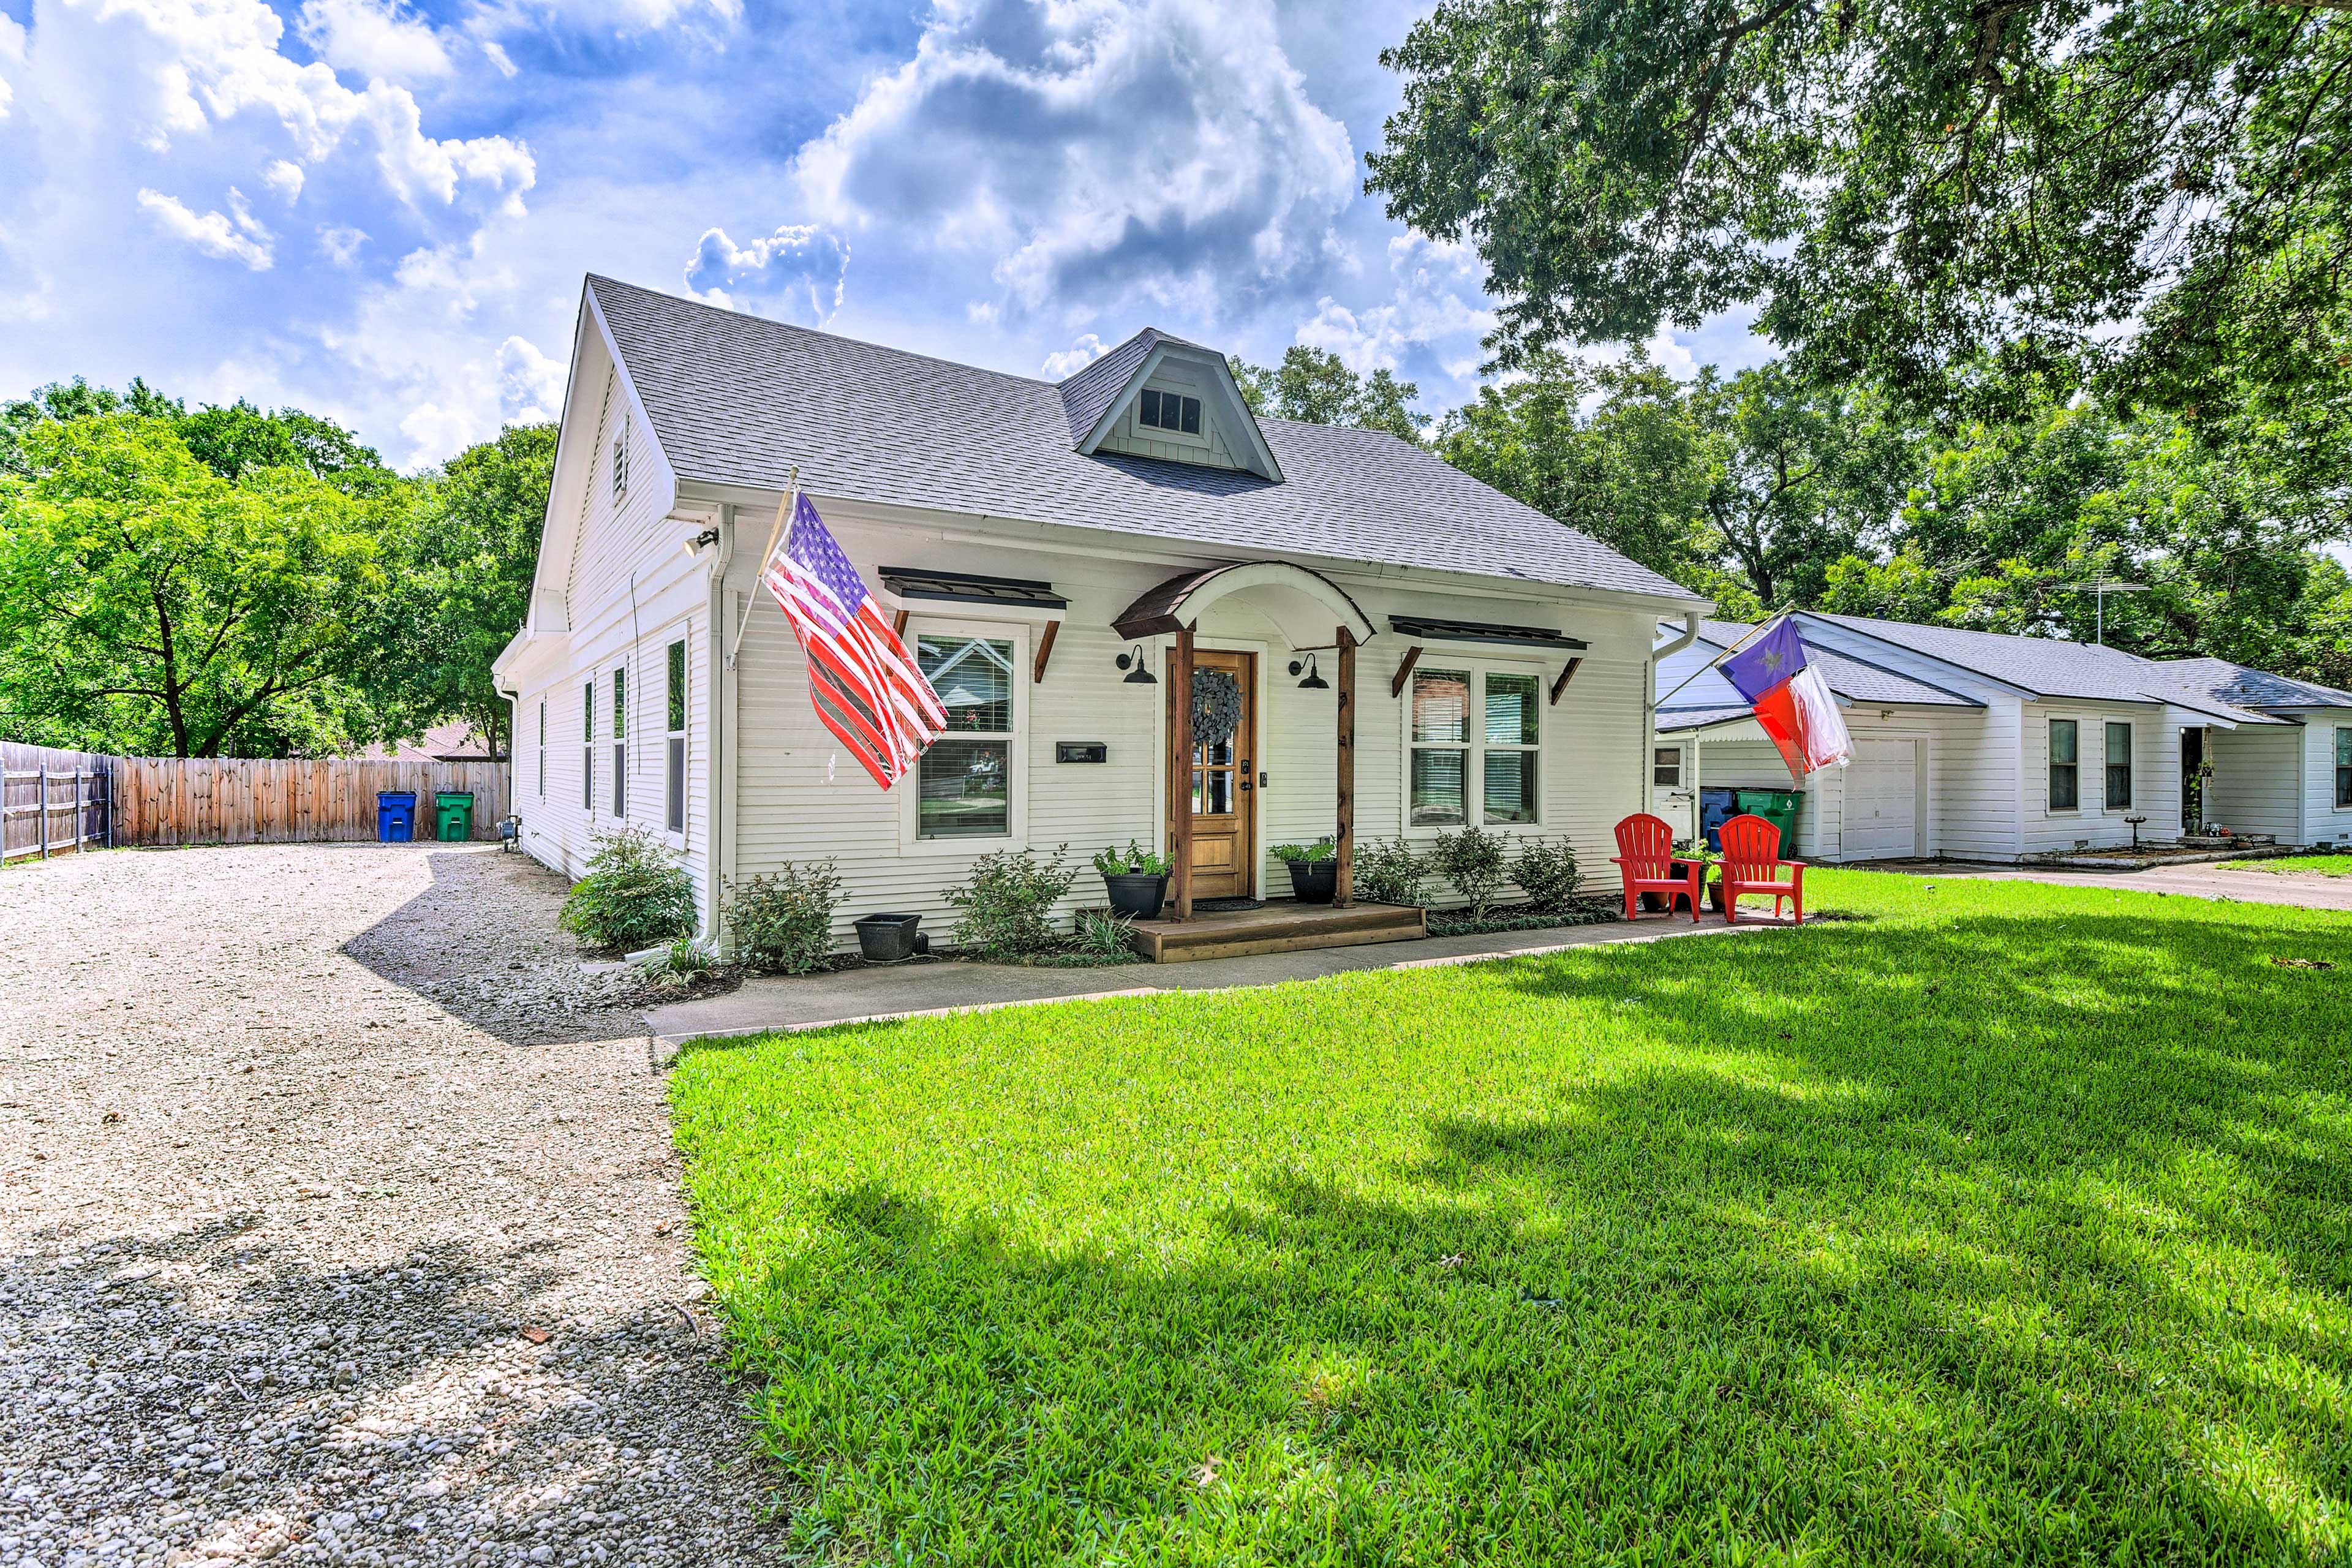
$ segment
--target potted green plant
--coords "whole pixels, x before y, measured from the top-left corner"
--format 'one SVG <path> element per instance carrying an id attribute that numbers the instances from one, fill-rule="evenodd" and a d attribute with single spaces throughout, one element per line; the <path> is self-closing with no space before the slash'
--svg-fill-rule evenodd
<path id="1" fill-rule="evenodd" d="M 1291 879 L 1295 899 L 1301 903 L 1330 903 L 1335 897 L 1337 864 L 1334 841 L 1328 837 L 1311 845 L 1285 844 L 1274 847 L 1272 853 L 1286 864 Z"/>
<path id="2" fill-rule="evenodd" d="M 1108 848 L 1093 857 L 1093 864 L 1103 879 L 1112 913 L 1132 919 L 1154 919 L 1159 915 L 1166 898 L 1166 887 L 1173 867 L 1167 858 L 1142 849 L 1133 839 L 1123 852 Z"/>

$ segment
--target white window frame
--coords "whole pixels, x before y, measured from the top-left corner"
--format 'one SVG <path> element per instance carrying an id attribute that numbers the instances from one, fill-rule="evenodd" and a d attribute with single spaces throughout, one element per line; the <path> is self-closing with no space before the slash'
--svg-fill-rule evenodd
<path id="1" fill-rule="evenodd" d="M 583 763 L 582 796 L 584 816 L 593 822 L 595 815 L 594 775 L 594 716 L 597 685 L 593 670 L 583 686 L 583 732 L 582 742 Z"/>
<path id="2" fill-rule="evenodd" d="M 2337 726 L 2333 728 L 2331 734 L 2331 750 L 2329 755 L 2329 792 L 2331 802 L 2335 802 L 2342 792 L 2338 785 L 2338 774 L 2347 764 L 2342 761 L 2346 752 L 2345 735 L 2352 733 L 2352 726 Z M 2332 810 L 2339 812 L 2352 812 L 2352 804 L 2332 805 Z"/>
<path id="3" fill-rule="evenodd" d="M 628 490 L 629 445 L 628 439 L 630 426 L 627 416 L 624 416 L 614 436 L 612 450 L 612 471 L 613 495 L 615 501 L 624 499 Z"/>
<path id="4" fill-rule="evenodd" d="M 1403 688 L 1401 716 L 1400 831 L 1406 838 L 1425 840 L 1468 826 L 1486 827 L 1496 832 L 1539 833 L 1548 829 L 1549 733 L 1544 667 L 1538 661 L 1486 656 L 1459 658 L 1425 649 Z M 1465 823 L 1457 825 L 1416 825 L 1412 822 L 1412 721 L 1413 680 L 1422 675 L 1466 670 L 1471 679 L 1469 737 L 1465 765 Z M 1533 757 L 1538 769 L 1534 820 L 1486 822 L 1484 802 L 1485 753 L 1489 748 L 1484 737 L 1486 682 L 1490 674 L 1532 678 L 1535 684 L 1536 742 L 1530 746 L 1495 746 L 1495 750 L 1524 752 Z M 1451 745 L 1423 749 L 1454 749 Z"/>
<path id="5" fill-rule="evenodd" d="M 2106 813 L 2133 810 L 2137 795 L 2136 726 L 2131 720 L 2102 719 L 2101 723 L 2102 747 L 2102 808 Z M 2118 803 L 2111 797 L 2112 769 L 2116 765 L 2113 742 L 2117 728 L 2125 731 L 2123 763 L 2128 782 L 2125 799 Z"/>
<path id="6" fill-rule="evenodd" d="M 632 800 L 628 782 L 629 707 L 633 695 L 629 690 L 626 662 L 613 667 L 610 677 L 613 766 L 611 816 L 623 823 L 629 819 Z"/>
<path id="7" fill-rule="evenodd" d="M 901 854 L 972 858 L 999 850 L 1028 848 L 1030 752 L 1031 623 L 1023 620 L 952 618 L 918 614 L 911 616 L 902 637 L 910 659 L 919 661 L 919 637 L 972 637 L 1008 642 L 1012 645 L 1013 724 L 1010 732 L 1000 732 L 1008 744 L 1008 834 L 1003 836 L 928 838 L 920 837 L 919 799 L 919 759 L 898 782 L 893 792 L 900 795 L 899 846 Z M 1000 733 L 952 732 L 942 739 L 995 739 Z"/>
<path id="8" fill-rule="evenodd" d="M 689 731 L 691 717 L 692 641 L 689 624 L 674 627 L 675 635 L 660 634 L 662 650 L 664 739 L 663 826 L 665 835 L 677 846 L 683 847 L 691 809 Z M 678 649 L 678 728 L 669 728 L 669 679 L 672 649 Z M 673 799 L 676 803 L 675 826 L 670 808 Z"/>
<path id="9" fill-rule="evenodd" d="M 1135 437 L 1139 439 L 1197 447 L 1204 450 L 1212 448 L 1212 412 L 1209 399 L 1201 394 L 1206 389 L 1173 385 L 1154 381 L 1139 390 L 1129 411 L 1129 422 Z M 1145 389 L 1164 396 L 1172 395 L 1194 400 L 1202 405 L 1201 428 L 1198 434 L 1146 424 L 1142 419 L 1141 395 Z"/>
<path id="10" fill-rule="evenodd" d="M 2045 715 L 2043 720 L 2044 734 L 2044 808 L 2046 816 L 2074 816 L 2082 815 L 2082 721 L 2079 716 Z M 2055 804 L 2053 788 L 2055 763 L 2054 756 L 2054 728 L 2061 723 L 2072 725 L 2074 731 L 2074 758 L 2071 765 L 2075 771 L 2074 804 L 2069 807 Z"/>
<path id="11" fill-rule="evenodd" d="M 1680 792 L 1685 789 L 1687 762 L 1685 747 L 1681 744 L 1658 744 L 1654 742 L 1652 748 L 1652 788 Z M 1670 780 L 1658 777 L 1662 769 L 1671 765 L 1675 777 Z M 1670 755 L 1674 759 L 1670 764 L 1661 760 Z"/>
<path id="12" fill-rule="evenodd" d="M 537 773 L 537 796 L 542 806 L 546 799 L 547 768 L 547 701 L 543 695 L 538 701 Z"/>

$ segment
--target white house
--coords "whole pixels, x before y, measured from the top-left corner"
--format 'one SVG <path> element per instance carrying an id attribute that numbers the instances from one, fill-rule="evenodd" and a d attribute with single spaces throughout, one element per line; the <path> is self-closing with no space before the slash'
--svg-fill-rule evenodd
<path id="1" fill-rule="evenodd" d="M 1058 384 L 947 363 L 589 278 L 582 300 L 553 484 L 527 622 L 495 667 L 516 708 L 515 797 L 529 852 L 576 875 L 601 835 L 626 822 L 666 836 L 696 879 L 706 933 L 718 928 L 724 884 L 793 861 L 832 859 L 847 886 L 840 921 L 885 910 L 925 913 L 937 930 L 977 856 L 1003 848 L 1190 844 L 1179 870 L 1198 900 L 1286 894 L 1276 844 L 1433 835 L 1465 823 L 1574 844 L 1601 892 L 1614 889 L 1612 825 L 1644 800 L 1654 630 L 1663 616 L 1694 629 L 1706 601 L 1387 434 L 1252 417 L 1219 353 L 1146 330 Z M 816 720 L 798 642 L 756 575 L 793 473 L 943 697 L 953 726 L 895 789 L 880 791 Z M 1171 779 L 1179 663 L 1238 709 L 1230 740 L 1194 748 L 1189 782 Z M 1090 871 L 1070 902 L 1103 901 Z"/>
<path id="2" fill-rule="evenodd" d="M 2210 660 L 2153 661 L 2102 646 L 1802 611 L 1794 618 L 1839 701 L 1856 746 L 1851 764 L 1807 777 L 1794 855 L 1829 862 L 1931 856 L 2007 861 L 2075 848 L 2174 839 L 2205 823 L 2299 843 L 2352 837 L 2352 696 Z M 1652 785 L 1660 811 L 1687 834 L 1703 788 L 1792 788 L 1788 770 L 1728 684 L 1708 668 L 1752 628 L 1707 620 L 1696 641 L 1660 662 Z"/>

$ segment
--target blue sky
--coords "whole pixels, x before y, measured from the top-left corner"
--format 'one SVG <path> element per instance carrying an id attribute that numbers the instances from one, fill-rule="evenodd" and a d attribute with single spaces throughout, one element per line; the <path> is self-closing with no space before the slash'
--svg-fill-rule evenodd
<path id="1" fill-rule="evenodd" d="M 1397 92 L 1377 58 L 1421 7 L 1381 0 L 942 0 L 931 5 L 688 0 L 0 0 L 0 395 L 78 374 L 118 386 L 134 376 L 202 401 L 243 396 L 342 418 L 402 467 L 436 461 L 507 422 L 555 411 L 585 270 L 1016 374 L 1060 375 L 1147 323 L 1265 362 L 1302 341 L 1417 381 L 1431 412 L 1473 395 L 1486 306 L 1475 255 L 1404 232 L 1361 193 L 1362 163 Z M 1730 319 L 1654 344 L 1668 365 L 1756 363 L 1769 350 Z"/>

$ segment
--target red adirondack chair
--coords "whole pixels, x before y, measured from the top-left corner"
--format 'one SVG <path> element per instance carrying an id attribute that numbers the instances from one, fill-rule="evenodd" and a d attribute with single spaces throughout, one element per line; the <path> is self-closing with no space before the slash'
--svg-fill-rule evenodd
<path id="1" fill-rule="evenodd" d="M 1687 897 L 1693 922 L 1698 921 L 1704 866 L 1696 861 L 1676 861 L 1673 855 L 1673 830 L 1665 821 L 1653 815 L 1638 814 L 1622 820 L 1614 829 L 1621 854 L 1612 860 L 1623 873 L 1626 920 L 1636 919 L 1638 894 L 1653 891 L 1668 896 L 1668 914 L 1672 913 L 1675 896 Z"/>
<path id="2" fill-rule="evenodd" d="M 1727 923 L 1737 923 L 1737 900 L 1743 895 L 1774 897 L 1776 918 L 1783 900 L 1792 901 L 1796 924 L 1803 923 L 1801 884 L 1805 865 L 1779 859 L 1780 831 L 1775 824 L 1754 815 L 1739 815 L 1726 820 L 1720 830 L 1721 856 L 1720 871 Z"/>

